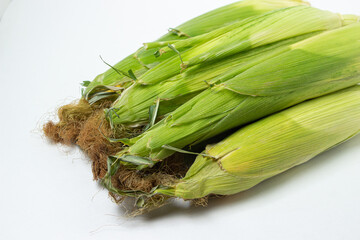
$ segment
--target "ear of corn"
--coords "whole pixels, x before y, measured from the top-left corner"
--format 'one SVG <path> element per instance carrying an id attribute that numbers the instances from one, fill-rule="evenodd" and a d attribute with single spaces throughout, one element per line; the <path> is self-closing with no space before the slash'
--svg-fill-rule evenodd
<path id="1" fill-rule="evenodd" d="M 128 154 L 152 158 L 160 161 L 174 152 L 161 147 L 167 145 L 179 148 L 209 138 L 232 128 L 243 125 L 306 100 L 326 94 L 357 84 L 360 76 L 360 22 L 345 27 L 322 34 L 295 44 L 296 48 L 290 46 L 289 51 L 275 57 L 277 62 L 283 66 L 282 71 L 287 72 L 292 72 L 297 76 L 307 73 L 313 68 L 316 73 L 308 79 L 294 78 L 305 85 L 296 91 L 271 96 L 257 97 L 239 94 L 226 88 L 222 85 L 215 86 L 201 93 L 180 107 L 150 129 L 131 141 L 132 145 L 125 152 Z M 342 66 L 340 79 L 338 75 L 339 68 L 323 68 L 323 73 L 317 70 L 322 68 L 315 61 L 311 66 L 308 59 L 304 59 L 296 64 L 287 65 L 287 61 L 291 59 L 291 55 L 298 56 L 298 48 L 305 51 L 301 46 L 311 46 L 307 51 L 309 58 L 313 57 L 319 61 L 316 47 L 311 41 L 317 42 L 318 49 L 323 49 L 322 37 L 331 43 L 327 52 L 330 53 L 333 46 L 334 51 L 332 56 L 328 54 L 319 62 L 331 67 L 333 61 L 338 61 L 337 55 L 343 55 L 341 48 L 338 48 L 337 42 L 344 44 L 343 38 L 346 34 L 348 41 L 343 49 L 347 52 L 351 49 L 352 53 L 346 58 L 341 58 L 346 64 Z M 260 64 L 265 70 L 275 66 L 270 59 Z M 266 79 L 267 75 L 259 71 L 258 79 Z M 285 56 L 285 62 L 281 62 L 281 55 Z M 253 69 L 251 68 L 238 76 L 245 74 Z M 328 81 L 323 76 L 331 76 Z M 123 151 L 115 156 L 122 156 Z M 318 80 L 322 84 L 315 84 Z M 280 71 L 278 76 L 282 76 Z"/>
<path id="2" fill-rule="evenodd" d="M 248 19 L 235 23 L 230 27 L 225 27 L 215 31 L 223 31 L 223 33 L 211 40 L 207 39 L 199 44 L 189 49 L 185 50 L 181 53 L 183 63 L 182 66 L 190 66 L 211 60 L 220 59 L 230 55 L 292 37 L 313 32 L 333 29 L 343 26 L 342 18 L 340 15 L 306 6 L 296 6 L 273 11 L 254 18 Z M 139 78 L 139 83 L 144 84 L 154 84 L 164 80 L 177 74 L 180 70 L 180 61 L 179 57 L 175 55 L 148 71 Z"/>
<path id="3" fill-rule="evenodd" d="M 163 116 L 171 112 L 196 95 L 218 81 L 224 81 L 231 78 L 260 63 L 287 50 L 290 45 L 317 34 L 317 32 L 292 38 L 261 47 L 229 57 L 221 61 L 201 64 L 191 67 L 186 71 L 173 77 L 159 83 L 151 85 L 144 85 L 136 83 L 124 91 L 120 97 L 114 102 L 111 114 L 108 116 L 112 118 L 113 124 L 136 124 L 147 123 L 149 116 L 149 108 L 158 98 L 160 101 L 160 106 L 158 116 Z"/>
<path id="4" fill-rule="evenodd" d="M 224 83 L 225 87 L 245 95 L 260 96 L 269 96 L 286 93 L 331 82 L 335 82 L 347 76 L 353 76 L 357 75 L 360 67 L 359 56 L 359 52 L 353 49 L 360 48 L 360 44 L 359 40 L 360 34 L 360 29 L 359 24 L 354 24 L 340 29 L 336 31 L 338 36 L 341 36 L 334 41 L 334 36 L 333 32 L 329 31 L 292 45 L 290 49 L 292 50 L 271 59 L 272 66 L 264 64 L 258 64 L 244 73 Z M 263 78 L 258 78 L 258 71 L 261 71 Z M 301 61 L 302 68 L 295 68 Z M 290 67 L 284 68 L 283 63 Z M 331 72 L 326 70 L 331 68 Z"/>
<path id="5" fill-rule="evenodd" d="M 209 12 L 190 20 L 170 31 L 159 39 L 158 41 L 178 40 L 185 39 L 189 36 L 193 37 L 207 33 L 236 21 L 253 16 L 260 15 L 266 12 L 285 7 L 301 5 L 306 5 L 307 3 L 300 0 L 244 0 L 242 1 L 236 2 Z M 132 79 L 119 73 L 119 71 L 127 73 L 131 69 L 137 78 L 149 70 L 142 61 L 147 63 L 145 58 L 149 58 L 157 63 L 158 63 L 160 59 L 156 59 L 153 55 L 158 49 L 152 49 L 152 50 L 144 52 L 136 58 L 133 56 L 138 54 L 136 53 L 131 55 L 114 65 L 114 69 L 112 68 L 102 74 L 98 75 L 94 80 L 87 85 L 83 94 L 86 99 L 90 99 L 96 92 L 108 90 L 107 86 L 114 86 L 118 85 L 125 86 L 129 86 Z"/>
<path id="6" fill-rule="evenodd" d="M 305 1 L 301 0 L 243 0 L 219 8 L 194 18 L 180 25 L 175 29 L 192 37 L 207 33 L 212 31 L 220 27 L 231 24 L 233 22 L 246 18 L 258 15 L 277 9 L 294 6 L 303 5 L 308 5 L 309 3 Z M 165 40 L 177 39 L 172 33 L 168 33 L 159 40 Z"/>
<path id="7" fill-rule="evenodd" d="M 213 31 L 221 27 L 228 27 L 224 29 L 231 30 L 235 26 L 231 24 L 237 22 L 240 20 L 253 17 L 259 15 L 278 9 L 302 5 L 309 5 L 309 3 L 304 1 L 299 0 L 245 0 L 243 1 L 237 2 L 200 16 L 192 20 L 197 23 L 202 23 L 201 29 L 196 23 L 194 26 L 186 23 L 187 26 L 180 26 L 176 28 L 179 32 L 192 37 L 187 39 L 169 38 L 171 37 L 162 38 L 155 42 L 145 43 L 145 49 L 157 48 L 158 47 L 167 46 L 176 42 L 175 46 L 181 48 L 192 45 L 193 43 L 197 43 L 211 39 L 223 33 L 223 30 Z M 216 26 L 214 26 L 214 22 L 216 22 Z"/>
<path id="8" fill-rule="evenodd" d="M 200 198 L 210 194 L 230 195 L 248 189 L 264 180 L 283 172 L 293 167 L 306 162 L 317 155 L 349 139 L 360 131 L 360 86 L 356 86 L 332 94 L 308 101 L 247 126 L 232 135 L 221 142 L 206 149 L 205 154 L 212 156 L 216 159 L 202 156 L 198 156 L 184 178 L 172 188 L 158 189 L 157 192 L 187 199 Z"/>

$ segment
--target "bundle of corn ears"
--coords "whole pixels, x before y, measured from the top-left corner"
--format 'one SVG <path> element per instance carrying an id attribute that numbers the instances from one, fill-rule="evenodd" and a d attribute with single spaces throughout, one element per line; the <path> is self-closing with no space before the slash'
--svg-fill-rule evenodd
<path id="1" fill-rule="evenodd" d="M 134 53 L 113 66 L 105 62 L 110 69 L 90 82 L 83 82 L 82 98 L 77 102 L 61 107 L 58 112 L 59 123 L 48 122 L 44 126 L 45 135 L 56 143 L 78 145 L 91 159 L 94 179 L 99 180 L 109 191 L 111 196 L 118 202 L 128 197 L 134 199 L 137 213 L 160 207 L 173 198 L 181 198 L 203 204 L 209 196 L 234 194 L 248 189 L 267 179 L 305 162 L 319 154 L 355 136 L 360 130 L 360 65 L 360 28 L 359 17 L 354 15 L 342 15 L 310 7 L 308 3 L 301 0 L 243 0 L 201 15 L 175 28 L 170 28 L 168 33 L 156 41 L 146 43 Z"/>

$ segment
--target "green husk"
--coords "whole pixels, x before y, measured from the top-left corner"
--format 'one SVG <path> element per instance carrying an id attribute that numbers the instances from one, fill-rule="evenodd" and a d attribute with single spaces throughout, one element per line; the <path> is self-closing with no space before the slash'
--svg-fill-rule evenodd
<path id="1" fill-rule="evenodd" d="M 360 16 L 348 14 L 344 15 L 342 15 L 343 17 L 343 24 L 346 25 L 352 24 L 358 22 L 360 22 Z"/>
<path id="2" fill-rule="evenodd" d="M 167 117 L 139 136 L 129 141 L 130 147 L 115 156 L 118 157 L 125 154 L 148 157 L 154 160 L 161 160 L 171 155 L 173 151 L 161 148 L 164 144 L 178 148 L 182 148 L 187 145 L 202 141 L 232 128 L 246 124 L 306 100 L 324 95 L 360 83 L 360 22 L 345 27 L 323 33 L 290 46 L 286 52 L 265 61 L 253 67 L 233 78 L 238 80 L 238 86 L 244 86 L 242 81 L 246 81 L 248 76 L 253 76 L 252 80 L 260 86 L 251 85 L 253 90 L 260 89 L 268 92 L 269 96 L 256 96 L 240 94 L 232 89 L 234 85 L 227 85 L 230 81 L 209 88 L 178 108 Z M 275 75 L 279 81 L 266 81 Z M 289 88 L 288 92 L 283 91 L 283 84 Z M 295 60 L 289 63 L 290 58 Z M 268 86 L 262 89 L 261 86 Z M 231 83 L 236 83 L 234 79 Z"/>
<path id="3" fill-rule="evenodd" d="M 198 156 L 194 163 L 188 171 L 185 177 L 173 186 L 160 187 L 154 192 L 188 199 L 200 198 L 212 194 L 231 195 L 246 190 L 265 180 L 281 173 L 293 167 L 306 162 L 321 153 L 349 139 L 359 133 L 360 129 L 360 86 L 356 86 L 332 94 L 308 101 L 247 126 L 233 134 L 218 144 L 207 147 L 203 154 L 214 156 L 216 160 L 202 155 Z"/>
<path id="4" fill-rule="evenodd" d="M 194 37 L 215 30 L 236 21 L 253 16 L 260 15 L 266 12 L 285 7 L 308 4 L 300 0 L 288 0 L 284 1 L 280 0 L 244 0 L 242 1 L 236 2 L 209 12 L 188 21 L 174 29 L 170 29 L 169 33 L 166 34 L 157 40 L 159 41 L 178 40 L 189 38 L 187 36 Z M 97 76 L 92 82 L 88 83 L 83 92 L 84 99 L 90 100 L 96 93 L 107 91 L 109 86 L 114 86 L 127 87 L 132 85 L 132 79 L 127 76 L 118 73 L 118 70 L 127 74 L 131 70 L 137 78 L 139 77 L 149 70 L 149 68 L 154 66 L 165 58 L 159 59 L 155 58 L 154 53 L 159 49 L 152 49 L 144 52 L 142 47 L 136 53 L 132 54 L 121 61 L 105 72 Z"/>
<path id="5" fill-rule="evenodd" d="M 317 34 L 317 32 L 296 37 L 254 49 L 250 51 L 234 55 L 223 60 L 207 63 L 197 65 L 192 67 L 186 71 L 160 83 L 152 85 L 144 85 L 136 83 L 124 91 L 120 97 L 116 100 L 112 106 L 113 110 L 110 116 L 114 125 L 121 124 L 133 125 L 146 124 L 149 119 L 149 107 L 153 105 L 155 101 L 159 100 L 160 102 L 158 117 L 161 117 L 173 111 L 211 85 L 219 81 L 224 81 L 233 77 L 263 61 L 281 53 L 287 50 L 288 46 L 295 43 Z"/>
<path id="6" fill-rule="evenodd" d="M 343 23 L 340 15 L 306 6 L 295 6 L 276 10 L 259 16 L 246 19 L 220 29 L 214 31 L 222 32 L 219 36 L 210 40 L 205 37 L 205 41 L 181 52 L 181 60 L 176 54 L 139 77 L 138 82 L 142 84 L 154 84 L 178 74 L 181 69 L 204 62 L 221 59 L 228 56 L 251 49 L 278 41 L 305 34 L 318 31 L 323 31 L 341 27 Z"/>

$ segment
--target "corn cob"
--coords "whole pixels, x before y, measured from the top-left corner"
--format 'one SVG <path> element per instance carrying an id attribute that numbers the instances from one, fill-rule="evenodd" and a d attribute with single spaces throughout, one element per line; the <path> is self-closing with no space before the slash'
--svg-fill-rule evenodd
<path id="1" fill-rule="evenodd" d="M 195 96 L 197 91 L 202 90 L 207 87 L 206 81 L 214 82 L 211 78 L 217 77 L 211 73 L 219 74 L 228 70 L 226 60 L 216 62 L 220 71 L 216 69 L 211 69 L 212 65 L 205 64 L 196 65 L 194 69 L 201 71 L 200 78 L 192 77 L 194 75 L 193 68 L 179 75 L 160 81 L 161 85 L 156 85 L 156 79 L 164 75 L 171 76 L 171 70 L 167 67 L 171 66 L 173 62 L 178 60 L 176 55 L 169 60 L 164 62 L 148 72 L 139 81 L 114 103 L 113 107 L 116 111 L 111 111 L 112 116 L 110 116 L 112 124 L 131 124 L 136 126 L 140 123 L 145 123 L 148 119 L 148 108 L 158 99 L 173 100 L 160 105 L 159 114 L 161 116 L 177 108 L 181 104 Z M 307 32 L 318 32 L 325 29 L 337 28 L 343 24 L 342 19 L 340 15 L 304 6 L 299 6 L 290 8 L 277 10 L 258 17 L 244 20 L 201 36 L 203 38 L 208 35 L 214 36 L 213 32 L 219 32 L 223 33 L 220 37 L 211 42 L 215 46 L 214 55 L 219 56 L 215 52 L 221 52 L 222 42 L 226 43 L 224 47 L 233 46 L 238 41 L 243 42 L 248 40 L 241 41 L 244 37 L 252 40 L 255 45 L 250 47 L 256 47 L 256 40 L 260 45 L 270 43 L 279 39 L 286 38 L 292 35 L 301 35 Z M 287 25 L 290 20 L 302 21 L 301 28 L 297 29 L 291 28 L 291 31 L 286 31 L 282 28 Z M 178 90 L 185 97 L 175 100 L 165 92 L 169 93 L 169 88 Z M 151 80 L 155 86 L 151 87 L 142 87 L 142 81 L 154 70 Z M 226 77 L 227 80 L 230 74 L 239 74 L 244 68 L 234 66 L 234 69 Z M 239 53 L 230 59 L 236 59 L 247 53 Z M 271 27 L 273 32 L 266 30 L 275 21 L 276 25 Z M 224 42 L 227 38 L 232 39 L 233 44 Z M 209 66 L 211 72 L 207 71 L 201 65 Z M 181 84 L 185 84 L 187 79 L 192 81 L 184 86 L 183 90 Z M 257 32 L 255 36 L 251 36 L 252 31 Z M 247 61 L 252 59 L 244 58 L 239 60 Z M 226 78 L 219 75 L 219 79 L 223 80 Z M 209 45 L 205 43 L 199 47 L 204 50 L 203 45 Z M 237 50 L 247 48 L 243 45 Z M 293 19 L 288 19 L 283 16 L 289 16 Z M 222 70 L 220 63 L 224 62 Z M 189 49 L 190 54 L 195 50 Z M 212 51 L 210 49 L 207 54 Z M 267 58 L 263 57 L 264 61 Z M 180 85 L 177 85 L 178 81 Z"/>
<path id="2" fill-rule="evenodd" d="M 207 88 L 214 82 L 230 78 L 234 74 L 238 74 L 253 66 L 286 50 L 288 46 L 297 42 L 318 34 L 317 32 L 296 37 L 254 49 L 250 51 L 238 54 L 220 61 L 201 64 L 192 67 L 186 71 L 162 82 L 158 84 L 150 85 L 144 85 L 136 83 L 124 91 L 118 99 L 113 104 L 112 109 L 108 111 L 110 119 L 114 125 L 121 124 L 132 125 L 136 126 L 143 123 L 148 123 L 149 117 L 149 109 L 158 99 L 159 103 L 159 108 L 157 116 L 160 117 L 171 112 L 196 95 Z"/>
<path id="3" fill-rule="evenodd" d="M 171 155 L 174 152 L 161 146 L 165 145 L 180 148 L 198 141 L 198 142 L 235 127 L 243 125 L 296 104 L 306 100 L 327 94 L 359 83 L 360 79 L 360 23 L 355 23 L 342 28 L 320 34 L 290 46 L 288 50 L 255 66 L 225 82 L 214 86 L 201 93 L 180 107 L 150 129 L 139 136 L 126 142 L 130 147 L 114 156 L 120 158 L 127 155 L 132 155 L 149 158 L 155 160 L 161 160 Z M 240 91 L 250 95 L 239 94 Z M 243 85 L 244 81 L 249 85 Z M 262 96 L 252 96 L 258 94 Z M 252 82 L 247 81 L 251 78 Z"/>
<path id="4" fill-rule="evenodd" d="M 253 16 L 260 15 L 266 12 L 281 8 L 300 5 L 307 5 L 307 3 L 300 0 L 244 0 L 242 1 L 236 2 L 209 12 L 190 20 L 174 29 L 170 29 L 168 33 L 161 37 L 158 41 L 162 41 L 186 39 L 188 36 L 195 37 L 232 23 L 233 22 Z M 107 71 L 99 75 L 91 82 L 86 82 L 84 86 L 86 87 L 82 95 L 87 99 L 90 99 L 95 93 L 110 90 L 119 90 L 123 88 L 113 88 L 118 85 L 122 87 L 130 86 L 133 79 L 128 73 L 129 70 L 133 71 L 134 75 L 138 77 L 148 71 L 148 66 L 144 66 L 144 61 L 146 64 L 146 58 L 150 58 L 150 62 L 154 61 L 158 63 L 160 59 L 156 59 L 153 55 L 157 49 L 153 49 L 145 52 L 140 49 L 143 53 L 135 58 L 136 53 L 129 56 L 115 65 Z"/>
<path id="5" fill-rule="evenodd" d="M 269 178 L 307 161 L 319 154 L 355 136 L 360 130 L 360 86 L 356 86 L 338 92 L 305 102 L 247 126 L 232 135 L 216 145 L 208 146 L 204 153 L 212 157 L 198 156 L 184 178 L 174 186 L 155 190 L 155 192 L 187 199 L 200 198 L 210 194 L 231 195 L 246 190 Z"/>
<path id="6" fill-rule="evenodd" d="M 109 159 L 108 166 L 108 173 L 102 182 L 110 192 L 120 195 L 137 197 L 140 207 L 148 207 L 147 198 L 158 194 L 187 199 L 201 198 L 210 194 L 230 195 L 250 188 L 264 180 L 269 178 L 307 161 L 319 154 L 351 138 L 360 132 L 360 86 L 355 86 L 321 97 L 307 101 L 242 128 L 218 144 L 208 146 L 205 151 L 198 156 L 187 172 L 184 178 L 168 184 L 156 186 L 149 193 L 135 190 L 122 191 L 113 186 L 111 179 L 120 166 L 119 159 Z"/>
<path id="7" fill-rule="evenodd" d="M 216 30 L 220 32 L 219 36 L 209 40 L 206 36 L 201 36 L 205 41 L 181 52 L 181 59 L 176 55 L 171 57 L 145 73 L 137 81 L 142 84 L 154 84 L 176 75 L 180 70 L 179 64 L 182 62 L 182 68 L 188 67 L 199 63 L 217 59 L 218 60 L 228 56 L 254 48 L 292 37 L 308 33 L 333 29 L 341 27 L 343 23 L 340 15 L 306 6 L 297 6 L 277 10 L 264 14 L 260 16 L 246 19 L 220 29 Z M 212 33 L 208 33 L 212 36 Z"/>

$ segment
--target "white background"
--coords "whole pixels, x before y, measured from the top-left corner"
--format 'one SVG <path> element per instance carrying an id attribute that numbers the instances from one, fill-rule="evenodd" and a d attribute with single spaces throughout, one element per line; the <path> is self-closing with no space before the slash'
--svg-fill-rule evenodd
<path id="1" fill-rule="evenodd" d="M 76 149 L 71 149 L 49 144 L 40 134 L 41 125 L 57 107 L 81 96 L 79 82 L 91 79 L 108 68 L 99 59 L 99 53 L 110 63 L 114 63 L 131 53 L 144 42 L 154 40 L 168 29 L 204 12 L 234 1 L 198 0 L 155 0 L 151 1 L 139 0 L 58 0 L 12 0 L 0 21 L 0 137 L 0 239 L 138 239 L 142 238 L 155 239 L 289 239 L 293 240 L 302 239 L 360 239 L 360 136 L 320 156 L 308 163 L 263 183 L 249 191 L 230 197 L 211 201 L 207 208 L 183 208 L 181 203 L 163 208 L 151 214 L 133 219 L 124 218 L 122 209 L 109 200 L 106 191 L 93 181 L 89 161 Z M 360 14 L 359 0 L 312 0 L 313 6 L 338 12 Z"/>
<path id="2" fill-rule="evenodd" d="M 0 20 L 6 10 L 8 6 L 11 1 L 12 0 L 0 0 Z"/>

